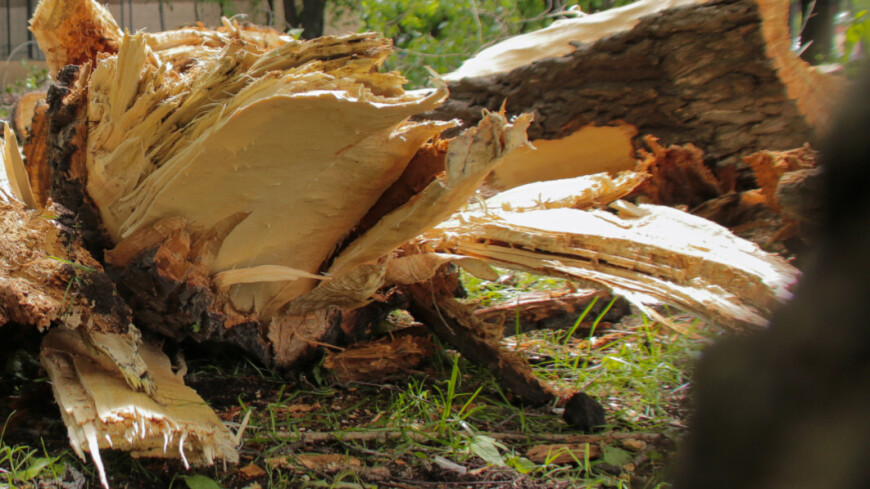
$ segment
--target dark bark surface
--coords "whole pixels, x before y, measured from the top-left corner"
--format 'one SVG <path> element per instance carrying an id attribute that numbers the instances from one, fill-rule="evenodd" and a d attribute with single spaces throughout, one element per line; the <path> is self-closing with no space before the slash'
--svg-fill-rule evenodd
<path id="1" fill-rule="evenodd" d="M 482 109 L 498 110 L 505 101 L 508 114 L 531 112 L 536 118 L 529 130 L 530 139 L 556 139 L 569 135 L 582 126 L 592 123 L 603 125 L 620 119 L 639 128 L 638 138 L 650 133 L 660 139 L 663 145 L 692 143 L 704 150 L 706 162 L 739 163 L 739 157 L 760 149 L 788 149 L 816 139 L 814 132 L 790 99 L 770 60 L 766 58 L 759 11 L 755 3 L 749 0 L 718 0 L 694 6 L 667 10 L 642 19 L 632 30 L 605 37 L 594 43 L 579 45 L 575 51 L 565 57 L 544 59 L 506 73 L 477 78 L 468 78 L 449 84 L 451 96 L 441 108 L 424 116 L 441 119 L 460 118 L 468 128 L 480 119 Z"/>
<path id="2" fill-rule="evenodd" d="M 46 161 L 52 176 L 50 195 L 51 199 L 71 212 L 75 222 L 71 225 L 79 229 L 86 248 L 98 261 L 102 261 L 104 250 L 112 246 L 110 241 L 102 226 L 99 212 L 86 192 L 87 176 L 85 165 L 87 138 L 87 95 L 83 85 L 88 75 L 81 73 L 81 66 L 69 65 L 59 72 L 57 82 L 48 89 L 47 104 L 48 133 L 45 143 Z"/>

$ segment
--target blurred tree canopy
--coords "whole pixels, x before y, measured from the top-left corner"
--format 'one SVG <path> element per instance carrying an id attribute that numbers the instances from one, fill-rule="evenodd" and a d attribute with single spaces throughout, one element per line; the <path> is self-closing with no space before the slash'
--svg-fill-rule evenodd
<path id="1" fill-rule="evenodd" d="M 313 1 L 309 0 L 284 0 L 286 17 L 289 25 L 304 28 L 303 37 L 310 38 L 322 34 L 324 9 L 331 9 L 336 16 L 358 16 L 363 22 L 362 30 L 380 32 L 393 40 L 397 52 L 387 62 L 387 69 L 401 71 L 409 79 L 411 87 L 425 86 L 428 78 L 426 65 L 440 73 L 452 71 L 466 59 L 482 49 L 508 37 L 542 28 L 560 18 L 565 18 L 567 9 L 576 8 L 588 13 L 628 4 L 635 0 L 358 0 Z M 317 18 L 319 13 L 320 31 L 299 22 L 304 18 Z"/>

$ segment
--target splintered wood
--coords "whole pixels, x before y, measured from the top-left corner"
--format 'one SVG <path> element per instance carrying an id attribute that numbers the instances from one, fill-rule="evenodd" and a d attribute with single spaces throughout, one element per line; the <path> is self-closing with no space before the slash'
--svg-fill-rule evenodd
<path id="1" fill-rule="evenodd" d="M 72 326 L 107 332 L 124 332 L 130 321 L 130 310 L 114 292 L 111 281 L 102 271 L 101 265 L 85 250 L 71 242 L 71 230 L 59 222 L 64 218 L 57 209 L 49 208 L 45 214 L 27 210 L 21 203 L 0 201 L 0 271 L 0 327 L 9 322 L 46 329 L 60 321 Z"/>
<path id="2" fill-rule="evenodd" d="M 333 371 L 336 377 L 340 382 L 361 381 L 379 381 L 390 375 L 405 373 L 416 367 L 425 360 L 431 357 L 434 350 L 434 346 L 429 338 L 409 335 L 405 335 L 394 339 L 387 338 L 373 342 L 361 343 L 341 352 L 329 353 L 324 360 L 323 366 Z"/>
<path id="3" fill-rule="evenodd" d="M 737 237 L 725 228 L 702 218 L 668 207 L 652 205 L 635 205 L 622 201 L 612 203 L 618 214 L 599 209 L 583 211 L 570 207 L 578 204 L 567 199 L 561 208 L 558 201 L 541 202 L 536 206 L 526 207 L 528 202 L 541 198 L 534 184 L 492 198 L 501 205 L 485 205 L 459 214 L 413 241 L 418 250 L 471 256 L 496 266 L 526 270 L 531 272 L 566 277 L 606 287 L 625 297 L 653 317 L 660 317 L 651 306 L 661 303 L 671 304 L 730 327 L 762 326 L 772 310 L 790 297 L 789 289 L 797 279 L 797 271 L 781 258 L 764 252 L 755 244 Z M 572 182 L 576 187 L 582 187 L 587 177 L 580 177 Z"/>
<path id="4" fill-rule="evenodd" d="M 272 311 L 312 289 L 318 282 L 314 275 L 337 244 L 404 169 L 422 143 L 452 124 L 404 122 L 410 115 L 434 107 L 447 95 L 443 89 L 424 94 L 398 94 L 400 77 L 384 75 L 380 85 L 369 82 L 371 69 L 389 52 L 384 40 L 366 34 L 321 41 L 315 44 L 289 43 L 262 57 L 238 43 L 203 60 L 181 78 L 174 80 L 146 60 L 146 39 L 142 34 L 124 38 L 118 57 L 106 58 L 95 68 L 90 85 L 89 119 L 100 121 L 89 130 L 88 192 L 101 211 L 105 227 L 116 243 L 165 217 L 183 216 L 191 229 L 211 229 L 231 215 L 244 215 L 222 240 L 211 268 L 212 273 L 234 270 L 222 276 L 222 287 L 230 288 L 233 304 L 240 310 Z M 292 273 L 276 274 L 279 266 Z"/>
<path id="5" fill-rule="evenodd" d="M 364 304 L 382 282 L 370 280 L 372 269 L 363 268 L 447 217 L 467 200 L 504 154 L 525 143 L 526 115 L 511 124 L 500 114 L 491 114 L 451 144 L 442 166 L 446 174 L 362 229 L 358 224 L 380 198 L 398 180 L 425 142 L 457 123 L 437 121 L 410 122 L 410 116 L 436 108 L 448 95 L 442 83 L 432 90 L 403 91 L 404 78 L 394 73 L 379 73 L 376 68 L 392 50 L 389 41 L 369 33 L 323 38 L 302 43 L 283 36 L 252 36 L 236 24 L 228 24 L 221 30 L 189 29 L 152 35 L 141 33 L 116 38 L 117 54 L 109 50 L 97 58 L 88 83 L 88 116 L 86 190 L 112 243 L 130 249 L 126 241 L 167 218 L 180 217 L 189 233 L 211 234 L 208 272 L 216 276 L 219 292 L 239 314 L 252 313 L 267 320 L 283 309 L 295 315 L 311 312 L 343 294 L 345 304 Z M 38 17 L 31 23 L 35 32 L 49 24 Z M 117 32 L 108 28 L 101 34 L 111 39 Z M 42 49 L 61 51 L 50 44 Z M 47 42 L 64 43 L 51 36 Z M 194 51 L 179 48 L 195 45 Z"/>
<path id="6" fill-rule="evenodd" d="M 234 437 L 206 403 L 173 372 L 168 358 L 155 346 L 145 343 L 138 351 L 154 384 L 154 392 L 149 394 L 132 390 L 111 359 L 86 343 L 82 336 L 87 334 L 56 327 L 48 333 L 42 343 L 40 361 L 48 373 L 56 399 L 68 430 L 71 445 L 77 455 L 84 458 L 84 450 L 90 453 L 104 487 L 109 487 L 99 452 L 103 448 L 129 451 L 133 456 L 180 458 L 185 465 L 211 465 L 216 458 L 238 463 Z"/>

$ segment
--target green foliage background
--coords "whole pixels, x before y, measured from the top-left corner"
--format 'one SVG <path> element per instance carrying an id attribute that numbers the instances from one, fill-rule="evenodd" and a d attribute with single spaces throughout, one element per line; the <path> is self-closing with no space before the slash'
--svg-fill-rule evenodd
<path id="1" fill-rule="evenodd" d="M 457 68 L 463 61 L 482 49 L 505 38 L 544 27 L 558 19 L 566 17 L 565 10 L 575 6 L 588 13 L 628 4 L 635 0 L 410 0 L 402 2 L 391 0 L 365 0 L 357 1 L 339 0 L 326 7 L 350 15 L 359 15 L 363 22 L 363 30 L 380 32 L 393 39 L 397 52 L 387 62 L 386 69 L 399 70 L 410 80 L 409 87 L 426 86 L 428 76 L 425 65 L 440 73 L 447 73 Z"/>

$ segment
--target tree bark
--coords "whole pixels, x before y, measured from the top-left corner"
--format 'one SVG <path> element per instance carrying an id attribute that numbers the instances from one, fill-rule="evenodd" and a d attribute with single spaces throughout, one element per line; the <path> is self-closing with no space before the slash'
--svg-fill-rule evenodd
<path id="1" fill-rule="evenodd" d="M 490 173 L 528 142 L 529 113 L 509 118 L 491 111 L 454 139 L 438 138 L 457 123 L 411 118 L 436 108 L 449 94 L 437 79 L 435 90 L 404 92 L 402 76 L 377 70 L 390 51 L 389 41 L 368 32 L 299 42 L 274 31 L 230 23 L 212 31 L 199 27 L 160 33 L 123 34 L 93 0 L 44 0 L 32 25 L 59 83 L 49 93 L 42 134 L 28 153 L 50 183 L 50 198 L 73 212 L 60 223 L 80 230 L 83 244 L 46 239 L 57 230 L 20 206 L 0 209 L 3 221 L 30 230 L 4 234 L 0 256 L 9 243 L 11 265 L 0 268 L 15 280 L 0 282 L 0 320 L 27 322 L 43 328 L 62 322 L 85 337 L 95 356 L 106 355 L 131 389 L 156 400 L 159 390 L 149 379 L 137 327 L 169 337 L 232 342 L 276 367 L 292 368 L 311 361 L 343 336 L 359 340 L 360 325 L 377 318 L 392 287 L 409 291 L 411 311 L 468 358 L 494 370 L 503 383 L 525 401 L 537 404 L 553 400 L 553 393 L 537 381 L 523 358 L 499 347 L 503 326 L 485 324 L 451 298 L 456 285 L 440 268 L 449 261 L 486 280 L 498 278 L 489 264 L 560 276 L 614 290 L 656 317 L 653 305 L 666 301 L 733 326 L 760 325 L 786 296 L 797 272 L 782 260 L 676 209 L 618 203 L 648 177 L 644 173 L 602 174 L 507 192 L 474 206 L 468 203 Z M 619 70 L 640 66 L 630 92 L 656 116 L 661 100 L 674 100 L 667 69 L 680 71 L 680 59 L 666 59 L 676 37 L 689 44 L 708 38 L 694 34 L 703 9 L 698 6 L 641 19 L 642 33 L 673 40 L 661 46 L 640 36 L 613 35 L 594 44 L 612 48 L 588 66 L 569 55 L 562 65 L 607 67 L 607 57 L 622 59 Z M 13 136 L 8 135 L 0 155 L 13 171 L 20 198 L 29 188 Z M 586 101 L 618 89 L 617 76 L 602 68 L 600 91 L 584 72 Z M 72 323 L 62 315 L 63 287 L 84 284 L 75 310 L 82 322 Z M 707 88 L 710 64 L 685 62 L 696 72 L 682 73 L 681 86 Z M 581 426 L 600 426 L 601 407 L 576 395 Z M 728 18 L 753 18 L 738 0 L 705 3 Z M 60 361 L 55 378 L 72 386 L 71 367 L 84 377 L 86 368 Z M 53 262 L 49 255 L 97 270 L 86 277 Z M 534 99 L 550 99 L 550 88 L 570 102 L 572 94 L 542 81 Z M 48 271 L 36 277 L 21 256 L 31 256 Z M 46 308 L 32 291 L 48 278 Z M 558 59 L 529 65 L 527 73 L 559 65 Z M 68 15 L 91 30 L 83 33 L 63 23 Z M 734 111 L 745 109 L 751 94 L 740 92 Z M 617 125 L 609 128 L 617 136 L 637 133 Z M 633 51 L 665 57 L 657 64 Z M 596 208 L 609 204 L 617 206 L 619 216 Z M 644 83 L 663 91 L 661 97 L 643 90 Z M 767 71 L 754 65 L 746 69 L 760 77 Z M 63 357 L 77 354 L 77 347 L 60 349 Z M 540 110 L 525 88 L 530 110 Z M 752 21 L 739 34 L 752 37 Z M 537 128 L 555 127 L 553 121 L 542 120 Z M 38 209 L 40 198 L 22 198 Z M 725 84 L 721 90 L 750 90 Z M 113 367 L 97 376 L 115 376 Z M 700 56 L 707 48 L 686 51 Z"/>
<path id="2" fill-rule="evenodd" d="M 446 76 L 451 95 L 447 102 L 426 116 L 445 119 L 458 118 L 472 125 L 484 110 L 498 110 L 504 104 L 508 114 L 533 113 L 536 119 L 528 131 L 533 143 L 565 140 L 583 128 L 627 124 L 635 130 L 624 138 L 639 147 L 640 138 L 652 134 L 664 145 L 692 143 L 703 151 L 707 164 L 741 164 L 740 157 L 764 149 L 786 150 L 817 141 L 829 122 L 831 107 L 836 106 L 843 84 L 836 78 L 814 72 L 789 49 L 786 0 L 717 0 L 682 2 L 679 7 L 661 9 L 663 2 L 642 1 L 619 9 L 556 23 L 550 28 L 491 47 L 465 63 L 462 68 Z M 553 176 L 558 179 L 583 174 L 581 166 L 603 159 L 601 154 L 585 157 L 575 153 L 567 164 L 578 168 L 577 173 Z M 534 163 L 544 179 L 554 163 L 544 164 L 551 152 Z M 632 150 L 621 145 L 614 149 L 627 164 L 623 154 Z"/>
<path id="3" fill-rule="evenodd" d="M 286 23 L 291 26 L 297 26 L 299 22 L 299 17 L 297 11 L 296 4 L 296 0 L 278 0 L 283 2 L 285 15 Z"/>

